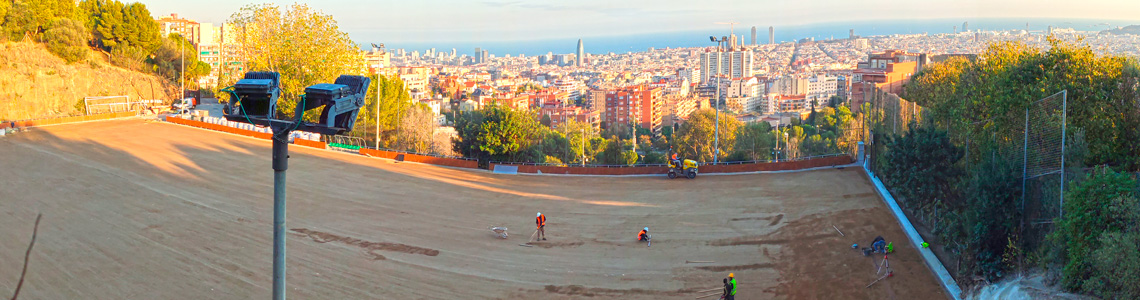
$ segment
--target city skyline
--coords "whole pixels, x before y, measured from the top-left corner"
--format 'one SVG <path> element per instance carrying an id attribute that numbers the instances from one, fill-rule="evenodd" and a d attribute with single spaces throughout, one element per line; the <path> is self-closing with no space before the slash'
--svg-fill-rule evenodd
<path id="1" fill-rule="evenodd" d="M 347 0 L 331 0 L 306 4 L 333 16 L 343 30 L 355 40 L 397 43 L 419 43 L 442 40 L 461 42 L 489 42 L 531 40 L 539 38 L 582 38 L 682 31 L 720 29 L 716 22 L 732 20 L 740 22 L 742 31 L 752 25 L 782 27 L 812 24 L 885 20 L 910 20 L 955 19 L 958 25 L 964 20 L 991 18 L 1055 18 L 1135 21 L 1138 17 L 1132 12 L 1140 11 L 1140 2 L 1119 0 L 1085 1 L 1079 7 L 1044 5 L 1036 1 L 934 1 L 918 5 L 904 0 L 883 0 L 875 6 L 884 8 L 869 14 L 840 14 L 844 11 L 860 11 L 864 3 L 830 0 L 801 3 L 763 1 L 742 3 L 730 1 L 693 2 L 689 1 L 643 1 L 611 2 L 584 0 L 569 4 L 516 1 L 455 1 L 447 0 L 386 3 L 383 9 Z M 222 23 L 249 2 L 205 0 L 195 2 L 144 0 L 153 15 L 158 16 L 173 13 L 201 22 Z M 290 1 L 271 0 L 266 2 L 289 6 Z"/>

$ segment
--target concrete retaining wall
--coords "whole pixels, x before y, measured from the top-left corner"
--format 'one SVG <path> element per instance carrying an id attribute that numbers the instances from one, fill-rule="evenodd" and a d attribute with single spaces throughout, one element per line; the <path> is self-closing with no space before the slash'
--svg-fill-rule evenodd
<path id="1" fill-rule="evenodd" d="M 962 291 L 948 271 L 935 255 L 931 249 L 927 248 L 922 248 L 923 239 L 906 216 L 896 201 L 883 184 L 868 168 L 865 160 L 863 168 L 879 194 L 886 203 L 903 229 L 913 247 L 918 250 L 924 262 L 933 272 L 952 299 L 961 300 Z"/>

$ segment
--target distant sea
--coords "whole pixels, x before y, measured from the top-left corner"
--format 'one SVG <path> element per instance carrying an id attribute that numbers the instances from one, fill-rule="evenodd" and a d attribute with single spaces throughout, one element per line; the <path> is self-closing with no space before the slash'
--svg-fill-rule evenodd
<path id="1" fill-rule="evenodd" d="M 418 51 L 423 54 L 429 48 L 450 52 L 454 47 L 459 55 L 473 55 L 475 48 L 487 49 L 489 53 L 500 57 L 506 54 L 533 56 L 551 52 L 555 54 L 576 52 L 577 39 L 583 39 L 585 52 L 593 54 L 641 52 L 650 48 L 714 46 L 708 36 L 727 36 L 730 32 L 727 28 L 701 30 L 637 34 L 618 36 L 579 37 L 515 41 L 415 42 L 409 43 L 389 42 L 384 45 L 389 49 L 404 48 L 407 52 Z M 1136 24 L 1140 24 L 1140 20 L 1050 19 L 1009 18 L 993 19 L 964 19 L 893 20 L 821 23 L 802 25 L 776 26 L 774 38 L 777 43 L 812 37 L 817 41 L 835 38 L 848 38 L 849 29 L 854 29 L 856 35 L 865 36 L 928 33 L 952 33 L 956 28 L 961 32 L 963 22 L 969 22 L 969 30 L 1001 30 L 1026 29 L 1027 22 L 1029 31 L 1046 31 L 1050 25 L 1056 28 L 1070 28 L 1080 31 L 1097 31 Z M 751 25 L 739 24 L 735 31 L 745 44 L 750 43 Z M 757 30 L 757 44 L 765 44 L 768 39 L 768 25 L 756 24 Z"/>

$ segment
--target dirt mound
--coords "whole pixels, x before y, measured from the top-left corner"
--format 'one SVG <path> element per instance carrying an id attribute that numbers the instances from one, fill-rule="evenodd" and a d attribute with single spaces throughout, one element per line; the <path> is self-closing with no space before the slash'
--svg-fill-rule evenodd
<path id="1" fill-rule="evenodd" d="M 19 120 L 73 115 L 83 113 L 75 109 L 76 103 L 88 96 L 109 96 L 128 95 L 132 100 L 147 99 L 170 100 L 176 98 L 179 87 L 166 80 L 150 74 L 141 73 L 113 66 L 104 61 L 105 54 L 91 52 L 91 61 L 69 64 L 47 51 L 42 44 L 30 42 L 9 42 L 0 44 L 0 120 Z"/>

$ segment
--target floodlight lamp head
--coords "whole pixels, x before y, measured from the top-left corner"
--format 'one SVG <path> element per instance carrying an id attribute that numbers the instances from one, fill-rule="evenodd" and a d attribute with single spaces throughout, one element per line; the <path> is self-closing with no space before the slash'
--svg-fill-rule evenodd
<path id="1" fill-rule="evenodd" d="M 280 74 L 276 72 L 248 72 L 228 90 L 234 98 L 226 104 L 227 118 L 233 121 L 248 122 L 251 118 L 264 119 L 272 119 L 276 113 L 276 103 L 281 93 L 280 84 Z"/>
<path id="2" fill-rule="evenodd" d="M 326 134 L 338 134 L 352 130 L 359 110 L 364 105 L 364 101 L 371 79 L 364 76 L 340 75 L 333 84 L 323 83 L 310 86 L 305 89 L 305 93 L 296 108 L 295 116 L 302 116 L 304 111 L 323 107 L 318 124 L 311 124 L 307 123 L 298 127 L 302 130 Z M 296 122 L 303 122 L 301 119 Z"/>

